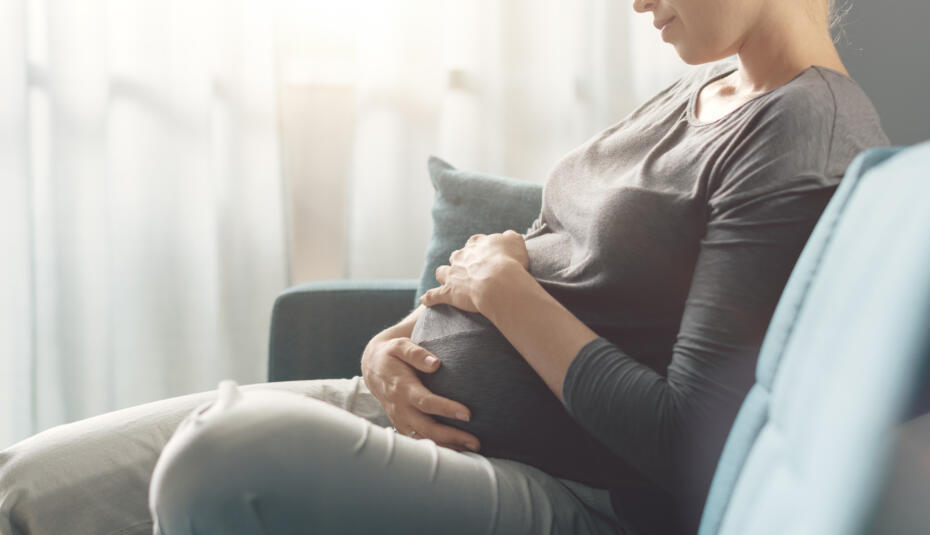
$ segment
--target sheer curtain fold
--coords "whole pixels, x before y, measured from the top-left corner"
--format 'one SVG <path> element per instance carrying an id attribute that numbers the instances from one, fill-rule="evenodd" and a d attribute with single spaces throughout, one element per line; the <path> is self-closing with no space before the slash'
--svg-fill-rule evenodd
<path id="1" fill-rule="evenodd" d="M 33 429 L 34 413 L 31 407 L 35 392 L 32 381 L 34 364 L 33 335 L 34 325 L 32 239 L 32 208 L 29 161 L 27 89 L 26 48 L 26 7 L 23 1 L 10 0 L 0 3 L 0 21 L 8 21 L 9 27 L 0 32 L 0 80 L 5 80 L 0 85 L 0 371 L 0 447 L 28 434 Z"/>
<path id="2" fill-rule="evenodd" d="M 3 183 L 3 218 L 4 251 L 13 251 L 4 264 L 1 312 L 3 379 L 16 386 L 0 410 L 0 445 L 60 423 L 151 400 L 213 387 L 224 376 L 251 383 L 264 380 L 268 319 L 272 300 L 287 283 L 276 101 L 273 13 L 261 2 L 102 0 L 84 2 L 7 0 L 0 22 L 2 83 L 0 109 L 4 151 L 0 166 Z"/>

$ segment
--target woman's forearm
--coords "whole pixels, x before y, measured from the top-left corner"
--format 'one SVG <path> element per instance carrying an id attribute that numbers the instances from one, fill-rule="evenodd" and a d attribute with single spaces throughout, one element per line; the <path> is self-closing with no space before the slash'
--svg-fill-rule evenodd
<path id="1" fill-rule="evenodd" d="M 422 305 L 420 305 L 396 324 L 381 331 L 369 340 L 363 352 L 362 360 L 364 361 L 364 356 L 369 350 L 374 342 L 384 341 L 395 338 L 409 338 L 412 334 L 416 322 L 419 316 L 426 307 Z"/>
<path id="2" fill-rule="evenodd" d="M 547 292 L 526 269 L 514 262 L 502 268 L 501 276 L 491 280 L 476 303 L 479 311 L 493 323 L 544 381 L 560 400 L 562 399 L 562 383 L 569 366 L 582 347 L 598 336 Z"/>
<path id="3" fill-rule="evenodd" d="M 372 340 L 378 340 L 405 337 L 409 338 L 412 334 L 415 324 L 419 316 L 426 307 L 422 305 L 420 305 L 404 318 L 394 325 L 383 330 L 373 337 Z"/>

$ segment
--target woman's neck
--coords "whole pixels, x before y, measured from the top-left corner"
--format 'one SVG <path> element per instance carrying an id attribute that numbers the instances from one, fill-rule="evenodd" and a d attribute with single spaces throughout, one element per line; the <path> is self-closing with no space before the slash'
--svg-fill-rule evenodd
<path id="1" fill-rule="evenodd" d="M 790 10 L 778 7 L 788 3 L 770 2 L 771 12 L 767 17 L 760 17 L 759 23 L 738 46 L 739 67 L 729 82 L 737 94 L 751 95 L 764 93 L 783 85 L 812 65 L 823 66 L 848 75 L 827 29 L 826 22 L 808 17 L 798 17 L 796 9 Z"/>

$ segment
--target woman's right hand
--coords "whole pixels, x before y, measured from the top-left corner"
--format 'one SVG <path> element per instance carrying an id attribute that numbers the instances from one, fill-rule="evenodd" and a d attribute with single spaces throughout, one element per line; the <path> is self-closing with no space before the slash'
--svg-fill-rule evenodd
<path id="1" fill-rule="evenodd" d="M 476 436 L 459 429 L 438 423 L 431 414 L 464 421 L 470 420 L 470 410 L 460 403 L 434 394 L 424 386 L 417 375 L 416 370 L 428 373 L 436 372 L 440 365 L 439 359 L 406 337 L 381 339 L 376 337 L 370 341 L 363 354 L 361 365 L 363 378 L 370 391 L 379 401 L 398 432 L 411 437 L 411 431 L 416 431 L 415 438 L 428 438 L 440 445 L 460 451 L 466 449 L 476 452 L 481 446 Z"/>

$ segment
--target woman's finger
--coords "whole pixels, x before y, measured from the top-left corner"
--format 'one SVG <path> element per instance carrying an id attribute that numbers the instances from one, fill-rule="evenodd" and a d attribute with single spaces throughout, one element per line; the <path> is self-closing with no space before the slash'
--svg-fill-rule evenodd
<path id="1" fill-rule="evenodd" d="M 438 442 L 434 440 L 435 443 L 439 446 L 445 447 L 453 450 L 458 452 L 471 451 L 461 445 L 452 443 L 446 443 Z"/>
<path id="2" fill-rule="evenodd" d="M 444 285 L 428 290 L 421 298 L 421 303 L 428 307 L 436 304 L 454 304 L 452 297 L 452 289 L 448 286 Z"/>
<path id="3" fill-rule="evenodd" d="M 442 304 L 446 304 L 467 312 L 479 312 L 477 307 L 474 302 L 462 291 L 446 285 L 431 289 L 420 298 L 420 303 L 427 307 L 431 307 Z"/>
<path id="4" fill-rule="evenodd" d="M 437 443 L 450 444 L 455 444 L 471 451 L 479 451 L 480 447 L 480 443 L 475 436 L 462 430 L 449 426 L 438 423 L 432 418 L 423 413 L 414 411 L 410 418 L 413 428 L 417 429 L 417 438 L 428 438 Z"/>
<path id="5" fill-rule="evenodd" d="M 440 284 L 445 284 L 448 273 L 452 266 L 446 265 L 441 265 L 436 268 L 435 272 L 435 276 L 437 280 Z"/>
<path id="6" fill-rule="evenodd" d="M 396 433 L 418 440 L 428 438 L 440 446 L 448 448 L 458 452 L 468 451 L 472 451 L 465 447 L 464 445 L 452 442 L 443 442 L 436 440 L 433 438 L 422 435 L 418 432 L 412 436 L 409 431 L 405 433 L 402 429 L 406 429 L 413 430 L 413 428 L 408 426 L 404 426 L 401 428 L 395 426 L 393 429 Z"/>
<path id="7" fill-rule="evenodd" d="M 418 411 L 428 414 L 464 421 L 470 421 L 471 417 L 470 411 L 465 405 L 447 398 L 438 395 L 432 392 L 421 383 L 414 383 L 409 386 L 408 397 L 410 402 Z"/>
<path id="8" fill-rule="evenodd" d="M 438 289 L 434 288 L 424 293 L 420 298 L 419 303 L 427 307 L 432 307 L 436 302 L 436 296 Z"/>
<path id="9" fill-rule="evenodd" d="M 424 438 L 424 436 L 419 434 L 411 425 L 401 422 L 391 422 L 395 424 L 393 428 L 396 433 L 409 437 L 417 439 Z"/>
<path id="10" fill-rule="evenodd" d="M 423 305 L 427 307 L 431 307 L 436 303 L 435 300 L 436 289 L 431 289 L 424 293 L 420 298 L 419 302 Z"/>
<path id="11" fill-rule="evenodd" d="M 423 372 L 430 373 L 435 371 L 439 368 L 440 362 L 438 358 L 427 350 L 411 341 L 409 338 L 398 338 L 396 340 L 392 354 L 404 362 Z"/>
<path id="12" fill-rule="evenodd" d="M 470 244 L 473 243 L 481 238 L 485 237 L 485 234 L 473 234 L 475 235 L 470 236 L 466 243 L 466 244 Z"/>

